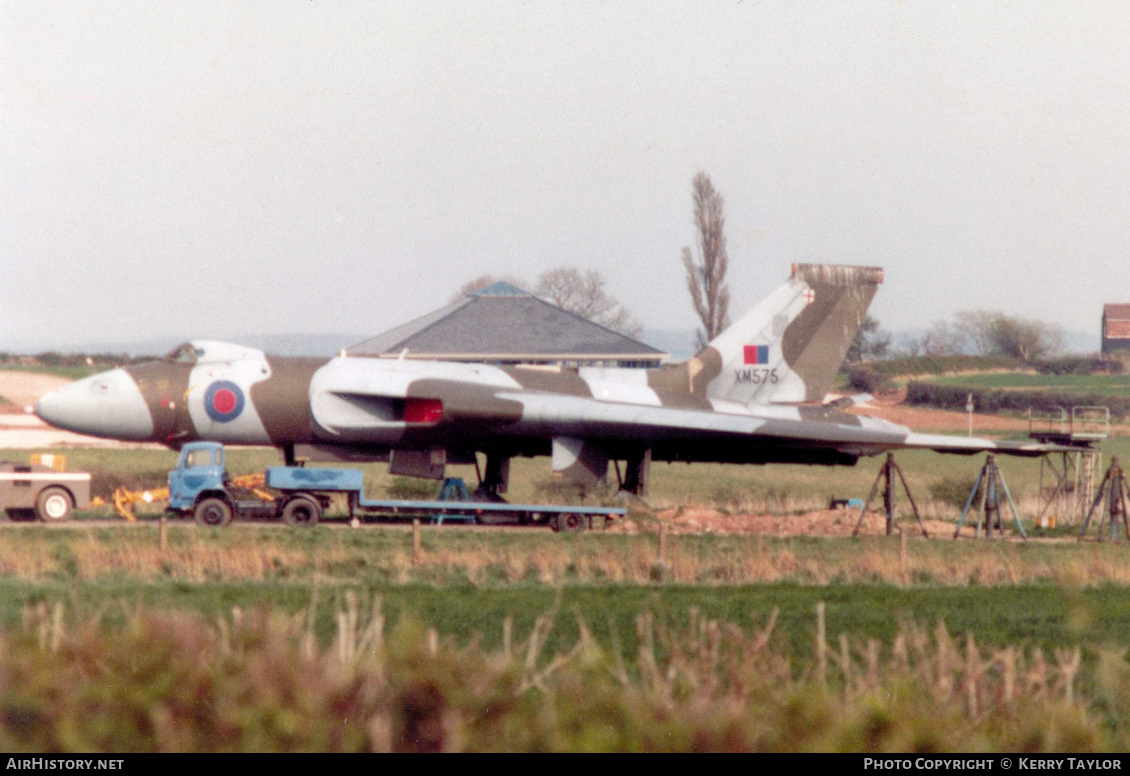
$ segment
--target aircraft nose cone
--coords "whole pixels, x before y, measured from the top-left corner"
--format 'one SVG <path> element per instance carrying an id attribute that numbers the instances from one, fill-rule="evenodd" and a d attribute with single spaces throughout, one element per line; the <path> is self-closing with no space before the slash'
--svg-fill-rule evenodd
<path id="1" fill-rule="evenodd" d="M 135 441 L 149 440 L 154 432 L 152 416 L 137 384 L 124 369 L 116 369 L 77 381 L 40 398 L 35 407 L 35 413 L 52 426 L 88 435 Z"/>

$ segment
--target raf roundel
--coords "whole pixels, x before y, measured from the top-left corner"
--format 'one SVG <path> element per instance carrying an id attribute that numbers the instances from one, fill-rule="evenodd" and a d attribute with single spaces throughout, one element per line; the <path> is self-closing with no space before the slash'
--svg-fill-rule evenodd
<path id="1" fill-rule="evenodd" d="M 245 403 L 244 394 L 238 385 L 229 381 L 216 381 L 209 386 L 204 397 L 204 406 L 207 414 L 215 422 L 224 423 L 234 420 L 242 413 Z"/>

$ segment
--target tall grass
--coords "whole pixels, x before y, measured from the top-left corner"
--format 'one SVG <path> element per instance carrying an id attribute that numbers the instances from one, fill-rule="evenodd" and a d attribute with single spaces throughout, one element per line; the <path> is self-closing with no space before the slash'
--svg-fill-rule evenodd
<path id="1" fill-rule="evenodd" d="M 1130 570 L 1122 543 L 1066 542 L 1048 544 L 952 540 L 949 534 L 927 541 L 920 538 L 912 518 L 901 526 L 909 538 L 903 541 L 876 536 L 830 539 L 665 535 L 661 541 L 657 533 L 570 535 L 423 526 L 419 551 L 413 553 L 411 532 L 399 529 L 360 531 L 321 529 L 303 533 L 249 526 L 212 531 L 189 525 L 171 525 L 167 548 L 161 548 L 156 527 L 81 528 L 43 530 L 38 526 L 12 527 L 0 533 L 0 578 L 33 581 L 59 580 L 86 583 L 127 579 L 144 584 L 160 582 L 261 582 L 322 580 L 329 584 L 448 584 L 505 585 L 531 582 L 546 585 L 607 583 L 641 585 L 656 583 L 742 585 L 786 582 L 813 585 L 842 584 L 883 584 L 904 587 L 1049 583 L 1068 588 L 1115 584 L 1130 585 Z M 855 524 L 851 513 L 845 525 Z"/>
<path id="2" fill-rule="evenodd" d="M 694 614 L 685 626 L 671 628 L 644 611 L 636 617 L 634 660 L 624 661 L 617 646 L 599 642 L 579 618 L 576 643 L 552 653 L 545 638 L 561 612 L 546 612 L 522 635 L 506 618 L 499 647 L 486 650 L 477 640 L 461 646 L 419 620 L 405 619 L 389 628 L 378 599 L 367 604 L 349 595 L 336 606 L 334 639 L 323 645 L 312 635 L 310 610 L 288 617 L 235 609 L 211 622 L 195 616 L 139 611 L 120 630 L 69 620 L 60 604 L 28 607 L 22 626 L 0 634 L 0 748 L 10 752 L 252 751 L 845 751 L 878 752 L 1123 750 L 1130 741 L 1120 720 L 1130 699 L 1130 670 L 1120 652 L 1106 652 L 1088 669 L 1077 648 L 1046 652 L 1014 646 L 985 648 L 970 634 L 954 635 L 940 622 L 931 629 L 906 621 L 892 642 L 826 637 L 822 605 L 817 607 L 812 651 L 798 659 L 781 650 L 775 609 L 749 629 Z"/>

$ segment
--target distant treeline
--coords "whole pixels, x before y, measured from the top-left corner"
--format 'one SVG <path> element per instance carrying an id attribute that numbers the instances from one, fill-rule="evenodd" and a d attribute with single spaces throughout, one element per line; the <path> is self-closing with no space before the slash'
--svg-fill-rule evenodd
<path id="1" fill-rule="evenodd" d="M 108 366 L 141 363 L 154 360 L 155 356 L 144 355 L 132 357 L 125 353 L 62 353 L 51 351 L 30 354 L 15 354 L 0 351 L 0 365 L 59 367 Z"/>

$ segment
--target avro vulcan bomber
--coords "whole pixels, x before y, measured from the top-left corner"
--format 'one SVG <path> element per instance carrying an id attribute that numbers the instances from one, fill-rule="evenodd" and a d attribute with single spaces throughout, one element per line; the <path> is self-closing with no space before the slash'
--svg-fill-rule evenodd
<path id="1" fill-rule="evenodd" d="M 657 369 L 528 367 L 362 357 L 288 358 L 218 341 L 191 341 L 160 360 L 94 375 L 42 397 L 35 412 L 51 425 L 85 434 L 141 442 L 160 442 L 174 448 L 192 440 L 279 447 L 289 463 L 320 460 L 386 461 L 394 474 L 441 478 L 448 463 L 476 463 L 483 453 L 486 465 L 480 489 L 489 496 L 505 492 L 510 458 L 517 456 L 550 456 L 553 471 L 583 485 L 606 479 L 610 461 L 626 463 L 623 488 L 641 493 L 650 461 L 852 465 L 861 457 L 909 447 L 967 454 L 985 451 L 1037 457 L 1050 449 L 1047 445 L 915 433 L 903 426 L 843 411 L 851 399 L 825 404 L 824 399 L 883 277 L 881 268 L 795 264 L 787 281 L 687 362 Z"/>

